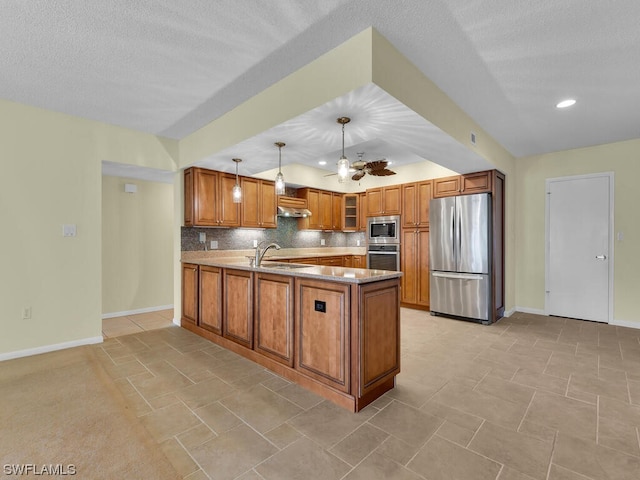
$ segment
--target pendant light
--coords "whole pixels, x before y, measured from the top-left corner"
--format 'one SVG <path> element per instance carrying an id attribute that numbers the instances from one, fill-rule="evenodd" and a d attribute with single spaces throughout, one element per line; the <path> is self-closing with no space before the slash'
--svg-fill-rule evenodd
<path id="1" fill-rule="evenodd" d="M 283 175 L 281 171 L 281 150 L 286 144 L 282 142 L 275 142 L 274 144 L 278 147 L 279 151 L 279 169 L 277 174 L 275 178 L 275 195 L 285 195 L 285 184 Z"/>
<path id="2" fill-rule="evenodd" d="M 350 164 L 344 152 L 344 128 L 345 124 L 349 123 L 351 119 L 348 117 L 339 117 L 336 122 L 342 125 L 342 155 L 337 163 L 338 171 L 338 179 L 339 183 L 345 183 L 348 181 Z"/>
<path id="3" fill-rule="evenodd" d="M 239 183 L 238 172 L 238 164 L 243 160 L 238 158 L 232 159 L 236 166 L 235 168 L 236 182 L 232 189 L 232 193 L 233 203 L 241 203 L 242 197 L 242 191 Z"/>

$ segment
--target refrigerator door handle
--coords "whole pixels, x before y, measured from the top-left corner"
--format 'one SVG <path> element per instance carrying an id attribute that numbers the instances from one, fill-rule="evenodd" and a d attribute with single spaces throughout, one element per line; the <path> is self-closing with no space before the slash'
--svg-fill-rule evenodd
<path id="1" fill-rule="evenodd" d="M 453 279 L 476 280 L 482 280 L 487 275 L 479 274 L 456 273 L 438 272 L 432 272 L 433 277 L 449 278 Z"/>
<path id="2" fill-rule="evenodd" d="M 450 244 L 452 248 L 452 254 L 453 262 L 456 267 L 458 263 L 456 255 L 457 252 L 455 238 L 456 227 L 455 208 L 455 202 L 451 209 L 451 219 L 450 240 Z"/>

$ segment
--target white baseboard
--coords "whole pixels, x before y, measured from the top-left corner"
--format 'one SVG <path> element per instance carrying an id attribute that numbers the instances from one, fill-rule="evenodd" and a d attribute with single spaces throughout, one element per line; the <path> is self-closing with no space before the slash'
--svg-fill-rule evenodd
<path id="1" fill-rule="evenodd" d="M 96 337 L 91 337 L 83 339 L 66 342 L 38 347 L 22 350 L 0 354 L 0 361 L 8 360 L 56 351 L 79 346 L 95 344 L 103 342 L 103 336 L 98 336 Z"/>
<path id="2" fill-rule="evenodd" d="M 517 309 L 513 308 L 509 310 L 505 310 L 504 315 L 504 317 L 509 317 L 515 313 Z"/>
<path id="3" fill-rule="evenodd" d="M 174 305 L 170 304 L 171 305 L 165 305 L 153 307 L 150 307 L 138 309 L 126 311 L 108 313 L 102 315 L 102 319 L 112 318 L 130 315 L 153 312 L 162 310 L 173 309 Z"/>
<path id="4" fill-rule="evenodd" d="M 178 326 L 181 326 L 181 322 L 179 318 L 173 318 L 173 323 Z"/>
<path id="5" fill-rule="evenodd" d="M 609 324 L 612 325 L 631 328 L 637 329 L 640 329 L 640 322 L 627 321 L 623 320 L 614 320 Z"/>
<path id="6" fill-rule="evenodd" d="M 513 310 L 517 312 L 527 313 L 541 315 L 545 315 L 545 311 L 541 309 L 537 309 L 525 307 L 516 306 Z"/>

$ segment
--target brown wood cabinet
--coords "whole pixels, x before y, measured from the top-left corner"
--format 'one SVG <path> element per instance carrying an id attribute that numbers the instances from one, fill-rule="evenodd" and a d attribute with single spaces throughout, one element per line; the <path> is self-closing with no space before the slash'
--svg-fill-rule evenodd
<path id="1" fill-rule="evenodd" d="M 355 268 L 366 268 L 366 255 L 353 255 L 352 258 L 352 267 Z"/>
<path id="2" fill-rule="evenodd" d="M 347 231 L 357 231 L 360 227 L 359 218 L 360 220 L 360 214 L 359 210 L 360 206 L 360 194 L 345 194 L 343 197 L 342 220 L 342 230 Z"/>
<path id="3" fill-rule="evenodd" d="M 402 290 L 401 301 L 403 306 L 409 306 L 413 308 L 428 309 L 429 305 L 429 274 L 429 228 L 413 229 L 403 229 L 402 234 L 401 259 L 401 269 L 403 276 L 401 280 Z"/>
<path id="4" fill-rule="evenodd" d="M 266 356 L 276 361 L 292 367 L 294 348 L 293 342 L 294 322 L 294 278 L 288 276 L 259 273 L 255 275 L 255 330 L 254 349 Z"/>
<path id="5" fill-rule="evenodd" d="M 242 196 L 241 221 L 241 227 L 266 228 L 277 228 L 277 201 L 275 193 L 275 182 L 247 177 L 241 177 Z"/>
<path id="6" fill-rule="evenodd" d="M 239 204 L 233 203 L 232 194 L 232 189 L 235 184 L 235 177 L 231 174 L 193 167 L 184 171 L 184 226 L 212 226 L 233 227 L 240 226 L 240 213 Z"/>
<path id="7" fill-rule="evenodd" d="M 350 302 L 350 285 L 299 278 L 296 283 L 296 312 L 295 316 L 296 344 L 295 368 L 318 381 L 329 385 L 341 391 L 348 392 L 350 388 L 349 364 Z"/>
<path id="8" fill-rule="evenodd" d="M 223 305 L 224 311 L 223 333 L 224 337 L 248 348 L 253 348 L 253 284 L 252 273 L 249 271 L 228 269 L 223 269 L 223 280 L 224 284 L 223 295 L 224 301 Z"/>
<path id="9" fill-rule="evenodd" d="M 201 265 L 199 269 L 199 316 L 198 325 L 214 333 L 222 336 L 222 321 L 223 317 L 222 302 L 222 269 L 217 267 Z"/>
<path id="10" fill-rule="evenodd" d="M 367 189 L 366 193 L 367 197 L 367 216 L 396 215 L 401 214 L 401 185 L 390 185 L 392 186 L 380 187 L 372 189 Z"/>
<path id="11" fill-rule="evenodd" d="M 358 225 L 358 231 L 366 232 L 367 228 L 367 197 L 366 192 L 359 193 Z"/>
<path id="12" fill-rule="evenodd" d="M 343 256 L 331 256 L 329 257 L 318 257 L 318 263 L 319 265 L 328 266 L 343 266 Z"/>
<path id="13" fill-rule="evenodd" d="M 298 229 L 303 230 L 341 230 L 342 202 L 342 195 L 334 192 L 309 188 L 302 188 L 297 191 L 297 196 L 307 200 L 308 208 L 311 212 L 311 217 L 298 218 Z"/>
<path id="14" fill-rule="evenodd" d="M 343 211 L 343 194 L 333 192 L 332 195 L 331 205 L 332 205 L 331 225 L 333 230 L 342 230 L 343 226 L 343 222 L 342 219 L 344 214 Z"/>
<path id="15" fill-rule="evenodd" d="M 199 298 L 198 294 L 199 290 L 199 268 L 198 264 L 182 263 L 182 289 L 181 293 L 182 299 L 182 313 L 181 320 L 196 325 L 198 321 Z"/>
<path id="16" fill-rule="evenodd" d="M 429 201 L 433 198 L 432 191 L 433 184 L 431 180 L 405 184 L 402 185 L 402 222 L 403 228 L 422 227 L 429 227 Z"/>
<path id="17" fill-rule="evenodd" d="M 439 178 L 433 180 L 433 198 L 437 198 L 464 194 L 485 193 L 493 191 L 493 179 L 495 170 L 477 172 L 456 176 Z"/>

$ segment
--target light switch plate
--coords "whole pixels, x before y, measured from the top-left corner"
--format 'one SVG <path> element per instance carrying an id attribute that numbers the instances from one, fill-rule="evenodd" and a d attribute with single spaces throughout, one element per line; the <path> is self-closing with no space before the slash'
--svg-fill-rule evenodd
<path id="1" fill-rule="evenodd" d="M 218 249 L 218 241 L 214 240 L 211 240 L 210 243 L 210 249 Z"/>
<path id="2" fill-rule="evenodd" d="M 76 225 L 74 224 L 64 224 L 62 230 L 63 237 L 75 237 L 77 233 Z"/>

